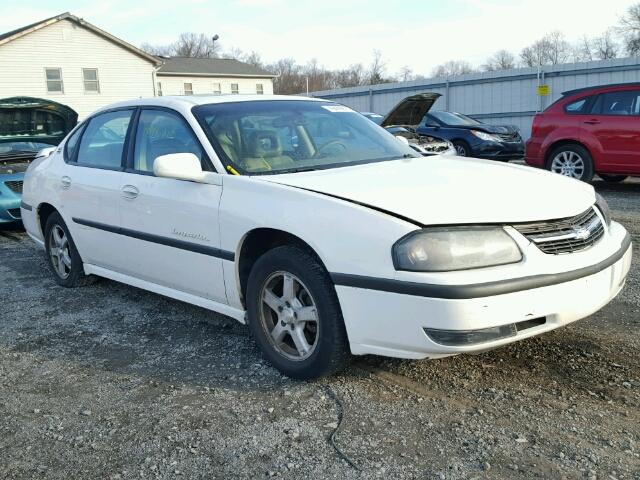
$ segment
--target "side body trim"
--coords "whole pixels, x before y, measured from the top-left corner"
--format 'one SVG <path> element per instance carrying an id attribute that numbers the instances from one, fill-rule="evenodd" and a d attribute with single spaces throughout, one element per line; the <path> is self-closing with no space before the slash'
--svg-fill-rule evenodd
<path id="1" fill-rule="evenodd" d="M 83 219 L 73 218 L 73 222 L 77 224 L 141 240 L 202 254 L 218 258 L 229 261 L 234 261 L 235 257 L 235 253 L 217 248 L 162 236 L 105 224 Z"/>

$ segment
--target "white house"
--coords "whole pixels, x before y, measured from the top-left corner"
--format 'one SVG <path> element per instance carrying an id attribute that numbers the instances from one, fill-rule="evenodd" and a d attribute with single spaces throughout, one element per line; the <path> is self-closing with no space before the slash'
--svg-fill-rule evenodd
<path id="1" fill-rule="evenodd" d="M 73 108 L 82 119 L 99 107 L 117 101 L 155 95 L 155 72 L 161 60 L 69 13 L 65 13 L 0 35 L 0 98 L 26 96 L 50 99 Z"/>
<path id="2" fill-rule="evenodd" d="M 162 58 L 163 62 L 156 74 L 157 79 L 156 90 L 157 95 L 225 94 L 273 94 L 273 81 L 274 75 L 258 67 L 232 59 L 177 57 Z"/>

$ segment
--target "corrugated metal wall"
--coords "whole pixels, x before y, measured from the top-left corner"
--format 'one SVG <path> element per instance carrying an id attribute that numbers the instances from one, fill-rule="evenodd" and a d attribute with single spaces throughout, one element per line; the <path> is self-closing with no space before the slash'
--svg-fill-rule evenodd
<path id="1" fill-rule="evenodd" d="M 359 111 L 369 111 L 385 114 L 404 97 L 421 92 L 437 92 L 443 95 L 434 106 L 434 110 L 449 110 L 467 114 L 488 123 L 517 125 L 525 139 L 530 136 L 531 121 L 536 111 L 544 108 L 560 97 L 561 92 L 582 87 L 615 83 L 640 82 L 640 57 L 542 67 L 540 75 L 535 67 L 496 72 L 487 72 L 446 78 L 436 78 L 405 82 L 313 92 L 310 96 L 325 98 L 347 105 Z M 551 93 L 548 97 L 539 97 L 536 91 L 538 83 L 550 85 Z"/>

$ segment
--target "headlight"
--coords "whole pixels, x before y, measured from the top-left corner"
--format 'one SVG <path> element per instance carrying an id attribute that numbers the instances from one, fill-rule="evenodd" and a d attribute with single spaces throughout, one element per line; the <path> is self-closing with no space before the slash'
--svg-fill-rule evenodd
<path id="1" fill-rule="evenodd" d="M 443 228 L 439 227 L 424 229 L 410 234 L 397 241 L 393 248 L 393 260 L 396 270 L 432 272 L 461 270 L 516 263 L 522 260 L 522 255 L 514 240 L 501 228 L 491 227 L 455 227 Z"/>
<path id="2" fill-rule="evenodd" d="M 495 142 L 499 142 L 500 140 L 496 137 L 495 136 L 481 131 L 475 130 L 471 130 L 470 132 L 477 137 L 485 141 Z"/>
<path id="3" fill-rule="evenodd" d="M 612 220 L 611 211 L 606 200 L 600 194 L 596 193 L 596 206 L 600 211 L 604 219 L 607 226 L 610 226 Z"/>

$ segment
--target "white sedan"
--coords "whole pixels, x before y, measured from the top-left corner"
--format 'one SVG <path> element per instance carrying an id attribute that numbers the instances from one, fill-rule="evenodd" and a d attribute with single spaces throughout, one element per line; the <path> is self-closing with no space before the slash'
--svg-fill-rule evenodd
<path id="1" fill-rule="evenodd" d="M 328 101 L 300 97 L 236 96 L 144 98 L 108 106 L 85 120 L 49 156 L 33 161 L 26 175 L 21 215 L 29 236 L 45 250 L 55 280 L 66 288 L 81 285 L 94 276 L 104 277 L 216 311 L 247 324 L 267 359 L 285 374 L 298 378 L 311 378 L 337 371 L 351 355 L 373 354 L 413 359 L 430 358 L 487 350 L 551 330 L 592 314 L 613 299 L 622 288 L 631 264 L 631 239 L 623 226 L 612 221 L 605 201 L 588 184 L 527 167 L 446 156 L 423 157 L 350 108 Z"/>

